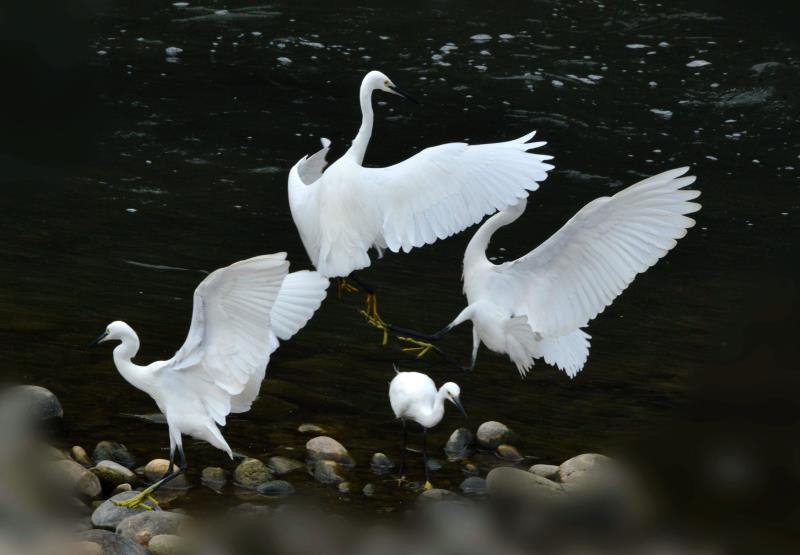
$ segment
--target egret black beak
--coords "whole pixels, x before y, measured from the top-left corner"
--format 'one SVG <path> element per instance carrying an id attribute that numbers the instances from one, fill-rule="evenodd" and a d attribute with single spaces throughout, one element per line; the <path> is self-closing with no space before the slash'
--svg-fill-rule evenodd
<path id="1" fill-rule="evenodd" d="M 109 332 L 105 331 L 101 334 L 94 340 L 88 345 L 88 347 L 92 347 L 98 344 L 104 339 L 107 337 L 108 333 Z"/>
<path id="2" fill-rule="evenodd" d="M 392 92 L 419 106 L 421 104 L 417 100 L 408 93 L 407 92 L 392 84 L 388 85 L 388 87 Z"/>
<path id="3" fill-rule="evenodd" d="M 467 416 L 467 415 L 463 406 L 460 401 L 460 399 L 456 397 L 452 397 L 451 400 L 460 411 L 463 415 L 466 420 Z"/>

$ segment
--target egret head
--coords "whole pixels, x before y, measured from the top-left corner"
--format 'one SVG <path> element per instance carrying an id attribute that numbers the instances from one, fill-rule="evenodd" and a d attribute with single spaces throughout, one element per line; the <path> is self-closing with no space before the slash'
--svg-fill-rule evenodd
<path id="1" fill-rule="evenodd" d="M 371 71 L 365 76 L 363 84 L 367 86 L 371 90 L 378 90 L 400 96 L 418 105 L 418 102 L 407 93 L 395 85 L 391 79 L 382 72 L 373 70 Z"/>
<path id="2" fill-rule="evenodd" d="M 443 394 L 445 398 L 453 403 L 461 412 L 466 419 L 467 416 L 465 410 L 462 405 L 460 401 L 460 387 L 456 383 L 452 382 L 447 382 L 440 388 L 440 392 Z"/>
<path id="3" fill-rule="evenodd" d="M 121 341 L 124 337 L 128 336 L 132 333 L 132 329 L 125 322 L 119 321 L 114 321 L 108 325 L 104 332 L 99 335 L 89 346 L 91 347 L 103 342 L 111 340 L 116 340 Z"/>

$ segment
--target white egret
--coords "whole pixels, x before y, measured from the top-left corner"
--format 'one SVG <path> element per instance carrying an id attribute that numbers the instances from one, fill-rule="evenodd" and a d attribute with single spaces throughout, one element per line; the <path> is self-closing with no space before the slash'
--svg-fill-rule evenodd
<path id="1" fill-rule="evenodd" d="M 401 420 L 403 425 L 403 444 L 399 474 L 403 480 L 407 439 L 407 430 L 406 421 L 411 420 L 421 425 L 423 429 L 423 457 L 425 465 L 425 489 L 429 489 L 433 486 L 430 484 L 426 445 L 427 430 L 435 426 L 442 420 L 444 413 L 444 400 L 450 401 L 466 416 L 465 411 L 460 401 L 460 389 L 458 385 L 452 382 L 445 383 L 437 390 L 435 384 L 431 378 L 424 374 L 416 372 L 400 372 L 395 367 L 396 375 L 390 383 L 389 392 L 390 403 L 396 418 Z"/>
<path id="2" fill-rule="evenodd" d="M 323 148 L 311 156 L 303 157 L 289 172 L 288 193 L 291 212 L 305 248 L 317 271 L 326 277 L 346 277 L 354 271 L 370 265 L 369 248 L 375 248 L 379 257 L 386 248 L 394 252 L 407 251 L 451 236 L 478 222 L 486 215 L 515 204 L 536 189 L 553 166 L 544 162 L 552 156 L 526 152 L 546 144 L 542 142 L 528 143 L 534 132 L 512 141 L 477 145 L 450 143 L 428 148 L 397 164 L 380 168 L 365 168 L 362 163 L 372 132 L 373 121 L 372 94 L 375 90 L 410 98 L 399 88 L 383 72 L 371 71 L 363 79 L 358 93 L 363 121 L 348 151 L 326 169 L 330 141 L 323 139 Z M 374 292 L 368 288 L 367 313 L 372 323 L 385 331 L 385 325 L 379 317 Z"/>
<path id="3" fill-rule="evenodd" d="M 232 456 L 232 452 L 217 426 L 224 426 L 227 414 L 247 412 L 258 395 L 270 356 L 278 348 L 279 340 L 287 340 L 306 324 L 326 296 L 328 280 L 315 272 L 303 271 L 288 274 L 289 265 L 284 252 L 251 258 L 214 271 L 201 282 L 194 294 L 192 321 L 186 340 L 173 358 L 141 366 L 131 362 L 140 347 L 139 337 L 129 325 L 121 321 L 112 322 L 91 345 L 111 340 L 120 341 L 112 353 L 115 367 L 127 382 L 151 396 L 167 420 L 170 440 L 170 467 L 164 477 L 132 498 L 117 504 L 130 507 L 146 507 L 144 500 L 155 502 L 151 495 L 158 488 L 183 472 L 187 468 L 182 446 L 183 433 L 205 441 Z M 174 470 L 176 450 L 179 470 Z"/>
<path id="4" fill-rule="evenodd" d="M 436 340 L 455 326 L 468 320 L 473 322 L 473 346 L 471 364 L 473 368 L 481 341 L 492 351 L 508 355 L 524 378 L 536 358 L 541 358 L 573 377 L 583 368 L 589 354 L 590 338 L 582 329 L 620 294 L 636 276 L 652 266 L 671 249 L 695 222 L 685 215 L 700 210 L 700 204 L 691 201 L 700 195 L 700 191 L 682 189 L 695 181 L 695 176 L 683 176 L 689 169 L 685 167 L 668 171 L 648 178 L 622 190 L 611 197 L 597 198 L 585 206 L 552 236 L 528 254 L 516 260 L 500 264 L 490 263 L 485 252 L 494 231 L 519 219 L 525 208 L 525 200 L 489 218 L 478 230 L 470 241 L 464 256 L 463 277 L 468 306 L 444 329 L 432 336 L 404 330 L 426 340 Z M 432 345 L 419 342 L 423 353 Z"/>

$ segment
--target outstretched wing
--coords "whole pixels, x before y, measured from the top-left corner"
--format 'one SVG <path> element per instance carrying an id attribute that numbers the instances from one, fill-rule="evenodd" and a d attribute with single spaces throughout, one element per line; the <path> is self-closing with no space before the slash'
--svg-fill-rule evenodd
<path id="1" fill-rule="evenodd" d="M 478 222 L 486 215 L 514 204 L 538 188 L 538 183 L 544 180 L 553 166 L 544 162 L 552 156 L 528 153 L 529 150 L 543 146 L 544 142 L 528 143 L 535 131 L 516 140 L 498 143 L 471 145 L 463 143 L 451 143 L 428 148 L 400 163 L 384 168 L 363 168 L 358 175 L 361 197 L 373 201 L 380 214 L 380 225 L 386 245 L 393 251 L 405 251 L 446 238 Z"/>
<path id="2" fill-rule="evenodd" d="M 544 335 L 556 336 L 571 332 L 585 325 L 614 300 L 638 274 L 648 269 L 667 253 L 695 222 L 685 215 L 699 210 L 701 205 L 690 201 L 700 195 L 700 191 L 681 189 L 694 182 L 695 176 L 683 176 L 689 168 L 679 168 L 648 178 L 625 189 L 610 197 L 601 197 L 587 204 L 556 233 L 530 253 L 515 261 L 499 266 L 498 270 L 511 278 L 518 298 L 524 299 L 532 329 Z"/>
<path id="3" fill-rule="evenodd" d="M 191 326 L 185 343 L 160 370 L 185 373 L 184 383 L 202 393 L 202 400 L 211 416 L 218 424 L 224 424 L 226 415 L 231 411 L 231 399 L 244 391 L 253 376 L 263 376 L 270 354 L 277 345 L 271 326 L 271 311 L 289 267 L 285 252 L 251 258 L 213 272 L 196 288 Z"/>
<path id="4" fill-rule="evenodd" d="M 304 158 L 297 163 L 298 170 L 298 174 L 304 184 L 308 185 L 320 178 L 328 164 L 326 158 L 330 149 L 331 141 L 323 136 L 320 140 L 323 148 L 310 156 Z"/>

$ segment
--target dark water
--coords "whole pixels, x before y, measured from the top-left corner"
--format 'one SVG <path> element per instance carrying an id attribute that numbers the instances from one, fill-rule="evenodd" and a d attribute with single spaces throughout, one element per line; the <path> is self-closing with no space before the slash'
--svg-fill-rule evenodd
<path id="1" fill-rule="evenodd" d="M 783 435 L 797 423 L 796 379 L 784 373 L 797 301 L 798 176 L 800 172 L 797 95 L 800 47 L 790 14 L 779 3 L 575 1 L 482 6 L 440 1 L 413 7 L 400 2 L 365 4 L 194 2 L 182 9 L 167 2 L 119 2 L 74 12 L 62 7 L 40 25 L 32 9 L 26 26 L 6 28 L 8 60 L 17 80 L 5 109 L 3 220 L 0 224 L 0 364 L 8 379 L 44 385 L 59 394 L 66 411 L 65 443 L 92 446 L 100 438 L 124 441 L 141 462 L 167 453 L 165 429 L 124 415 L 154 412 L 151 400 L 128 386 L 114 370 L 108 348 L 89 353 L 84 345 L 112 319 L 125 319 L 143 339 L 139 362 L 169 357 L 182 342 L 189 322 L 192 291 L 205 272 L 255 254 L 286 250 L 295 270 L 310 266 L 287 210 L 286 175 L 293 163 L 329 136 L 340 154 L 359 126 L 357 88 L 365 71 L 379 68 L 423 101 L 420 108 L 378 95 L 375 133 L 365 162 L 376 165 L 395 163 L 423 147 L 453 140 L 490 141 L 514 138 L 536 128 L 558 168 L 533 197 L 523 218 L 497 235 L 490 251 L 498 257 L 516 257 L 537 245 L 586 202 L 647 175 L 689 164 L 703 193 L 697 225 L 669 256 L 635 283 L 588 328 L 593 337 L 590 361 L 574 381 L 542 363 L 523 382 L 507 360 L 483 351 L 474 374 L 453 370 L 434 357 L 417 363 L 393 344 L 385 349 L 357 312 L 361 299 L 330 297 L 307 328 L 274 355 L 259 401 L 248 414 L 231 418 L 225 434 L 233 449 L 256 457 L 277 454 L 302 457 L 305 438 L 294 431 L 301 422 L 321 423 L 349 448 L 360 465 L 351 477 L 357 490 L 370 479 L 367 458 L 377 450 L 395 456 L 400 436 L 385 396 L 393 362 L 460 382 L 471 428 L 488 419 L 502 420 L 518 432 L 524 454 L 552 463 L 586 450 L 645 457 L 663 480 L 684 477 L 714 495 L 715 460 L 726 455 L 744 462 L 746 480 L 769 476 L 734 501 L 749 504 L 781 480 L 797 478 L 787 459 L 773 473 L 767 453 L 783 452 Z M 380 288 L 382 315 L 392 322 L 434 331 L 461 309 L 460 262 L 470 232 L 408 255 L 389 255 L 361 275 Z M 404 501 L 395 494 L 347 500 L 301 476 L 290 476 L 304 492 L 325 496 L 337 509 L 397 510 Z M 190 441 L 187 454 L 194 469 L 227 464 L 222 453 Z M 471 335 L 465 326 L 442 343 L 449 351 L 467 360 Z M 457 464 L 434 474 L 436 486 L 455 488 L 462 477 Z M 461 421 L 454 410 L 431 436 L 437 448 Z M 182 504 L 227 502 L 199 487 L 186 494 Z M 167 47 L 183 49 L 170 58 Z"/>

